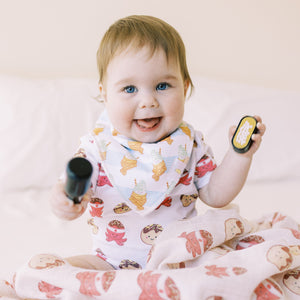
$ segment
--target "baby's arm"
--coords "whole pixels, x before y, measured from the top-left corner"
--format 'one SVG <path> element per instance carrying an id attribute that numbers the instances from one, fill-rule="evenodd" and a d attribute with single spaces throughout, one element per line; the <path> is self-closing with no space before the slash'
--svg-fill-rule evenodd
<path id="1" fill-rule="evenodd" d="M 215 170 L 212 174 L 208 184 L 199 190 L 199 198 L 208 205 L 214 207 L 222 207 L 230 203 L 238 194 L 244 185 L 251 165 L 253 154 L 257 151 L 259 147 L 266 128 L 259 116 L 254 116 L 258 123 L 257 124 L 258 132 L 252 136 L 253 143 L 248 152 L 242 154 L 235 151 L 231 145 L 222 162 Z M 230 128 L 229 138 L 231 139 L 235 130 L 234 126 Z"/>

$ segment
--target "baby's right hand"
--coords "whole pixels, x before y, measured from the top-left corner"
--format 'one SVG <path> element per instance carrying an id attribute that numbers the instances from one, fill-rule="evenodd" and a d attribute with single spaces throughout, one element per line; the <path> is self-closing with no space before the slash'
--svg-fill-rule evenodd
<path id="1" fill-rule="evenodd" d="M 75 205 L 73 201 L 67 197 L 64 191 L 64 184 L 62 181 L 58 181 L 56 185 L 53 187 L 51 195 L 50 202 L 52 210 L 56 216 L 62 219 L 68 220 L 72 220 L 77 218 L 82 215 L 85 211 L 87 207 L 88 202 L 90 201 L 91 195 L 91 190 L 88 191 L 82 198 L 81 203 Z"/>

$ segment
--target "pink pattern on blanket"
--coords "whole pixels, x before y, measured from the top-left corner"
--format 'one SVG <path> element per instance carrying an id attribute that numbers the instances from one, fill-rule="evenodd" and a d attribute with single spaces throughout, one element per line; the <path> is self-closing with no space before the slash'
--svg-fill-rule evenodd
<path id="1" fill-rule="evenodd" d="M 95 272 L 88 271 L 84 272 L 79 272 L 76 276 L 76 277 L 81 283 L 80 290 L 78 291 L 82 294 L 89 296 L 99 296 L 101 295 L 96 285 L 97 281 L 102 283 L 102 287 L 105 292 L 109 289 L 112 283 L 116 276 L 115 271 L 111 271 L 105 272 L 101 278 L 99 272 Z"/>
<path id="2" fill-rule="evenodd" d="M 157 273 L 152 275 L 152 271 L 147 271 L 147 272 L 140 274 L 137 279 L 138 283 L 142 290 L 140 297 L 139 295 L 139 300 L 149 300 L 147 299 L 160 300 L 166 299 L 176 300 L 180 300 L 180 292 L 174 281 L 169 277 L 165 278 L 162 274 Z"/>
<path id="3" fill-rule="evenodd" d="M 47 298 L 55 298 L 55 296 L 60 295 L 63 290 L 63 289 L 52 285 L 44 281 L 42 281 L 38 283 L 38 287 L 41 292 L 44 292 Z"/>
<path id="4" fill-rule="evenodd" d="M 186 248 L 189 253 L 192 253 L 192 256 L 195 258 L 197 254 L 200 255 L 204 253 L 205 251 L 209 249 L 213 242 L 213 238 L 211 234 L 207 231 L 203 230 L 198 230 L 200 231 L 193 231 L 189 233 L 184 232 L 178 237 L 181 238 L 186 238 Z"/>

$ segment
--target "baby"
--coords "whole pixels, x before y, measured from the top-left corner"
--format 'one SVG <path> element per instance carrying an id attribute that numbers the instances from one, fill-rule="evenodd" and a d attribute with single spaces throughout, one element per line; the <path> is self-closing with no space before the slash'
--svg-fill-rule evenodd
<path id="1" fill-rule="evenodd" d="M 64 193 L 64 183 L 61 179 L 54 188 L 51 203 L 54 213 L 60 218 L 71 220 L 79 217 L 88 209 L 91 217 L 88 222 L 93 228 L 93 255 L 82 255 L 66 259 L 74 266 L 101 270 L 127 268 L 145 268 L 149 251 L 160 233 L 172 222 L 196 215 L 195 202 L 197 196 L 210 207 L 222 207 L 231 202 L 243 187 L 250 167 L 253 155 L 259 147 L 266 128 L 260 117 L 256 116 L 258 132 L 252 136 L 253 144 L 247 153 L 239 154 L 230 146 L 221 164 L 216 167 L 211 150 L 204 142 L 202 134 L 183 121 L 185 101 L 193 86 L 186 64 L 185 47 L 177 31 L 162 20 L 148 16 L 131 16 L 120 20 L 113 24 L 105 34 L 97 52 L 100 94 L 105 103 L 106 109 L 97 122 L 94 131 L 82 138 L 77 155 L 87 158 L 93 166 L 91 187 L 80 203 L 75 205 Z M 232 138 L 235 129 L 233 125 L 229 131 L 229 139 Z"/>

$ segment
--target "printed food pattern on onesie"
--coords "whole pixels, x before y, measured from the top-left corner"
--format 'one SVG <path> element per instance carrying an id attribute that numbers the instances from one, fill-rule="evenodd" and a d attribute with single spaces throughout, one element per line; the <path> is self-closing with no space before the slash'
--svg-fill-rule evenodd
<path id="1" fill-rule="evenodd" d="M 143 242 L 148 245 L 153 245 L 160 234 L 163 230 L 163 228 L 161 225 L 157 224 L 153 224 L 147 226 L 142 229 L 140 237 Z"/>
<path id="2" fill-rule="evenodd" d="M 198 194 L 193 194 L 191 195 L 182 195 L 181 194 L 180 199 L 182 203 L 183 207 L 187 207 L 192 203 L 196 201 L 198 197 Z"/>
<path id="3" fill-rule="evenodd" d="M 109 242 L 113 241 L 120 246 L 123 246 L 124 244 L 127 240 L 127 238 L 124 238 L 126 231 L 125 233 L 125 228 L 123 224 L 119 221 L 117 220 L 114 220 L 110 221 L 106 229 L 106 240 Z"/>
<path id="4" fill-rule="evenodd" d="M 138 263 L 132 260 L 126 259 L 124 259 L 120 262 L 119 267 L 121 269 L 142 269 L 142 266 Z"/>
<path id="5" fill-rule="evenodd" d="M 213 171 L 216 167 L 216 165 L 212 159 L 212 158 L 206 155 L 204 155 L 197 163 L 195 171 L 195 176 L 199 178 L 200 178 L 206 175 L 206 173 Z"/>
<path id="6" fill-rule="evenodd" d="M 97 186 L 101 187 L 107 185 L 111 187 L 112 187 L 112 185 L 105 172 L 101 164 L 99 162 L 98 165 L 99 173 L 97 181 Z"/>
<path id="7" fill-rule="evenodd" d="M 156 209 L 157 211 L 160 207 L 164 206 L 169 207 L 172 205 L 172 199 L 169 195 L 168 197 L 166 197 L 163 201 Z"/>
<path id="8" fill-rule="evenodd" d="M 192 178 L 192 176 L 189 177 L 189 173 L 188 170 L 184 169 L 184 170 L 177 184 L 175 185 L 178 186 L 180 184 L 186 185 L 186 186 L 190 185 Z"/>
<path id="9" fill-rule="evenodd" d="M 125 203 L 123 202 L 114 207 L 113 211 L 115 212 L 113 213 L 120 214 L 121 214 L 131 211 L 131 208 Z"/>
<path id="10" fill-rule="evenodd" d="M 96 235 L 99 231 L 99 227 L 95 224 L 95 222 L 94 218 L 89 218 L 91 219 L 88 219 L 87 223 L 92 226 L 92 233 Z"/>
<path id="11" fill-rule="evenodd" d="M 78 157 L 87 158 L 87 156 L 85 150 L 83 148 L 79 148 L 75 154 L 74 153 L 74 157 Z"/>
<path id="12" fill-rule="evenodd" d="M 102 199 L 98 198 L 91 198 L 90 203 L 90 208 L 89 212 L 92 217 L 102 217 L 104 206 L 104 201 Z"/>

